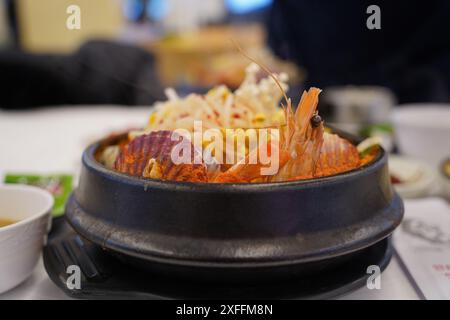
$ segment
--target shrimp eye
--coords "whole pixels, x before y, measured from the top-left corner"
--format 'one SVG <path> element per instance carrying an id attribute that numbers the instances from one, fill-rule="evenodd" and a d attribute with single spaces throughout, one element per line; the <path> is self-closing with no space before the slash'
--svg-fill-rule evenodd
<path id="1" fill-rule="evenodd" d="M 310 120 L 312 127 L 318 127 L 322 122 L 322 117 L 317 114 L 316 114 L 312 116 Z"/>

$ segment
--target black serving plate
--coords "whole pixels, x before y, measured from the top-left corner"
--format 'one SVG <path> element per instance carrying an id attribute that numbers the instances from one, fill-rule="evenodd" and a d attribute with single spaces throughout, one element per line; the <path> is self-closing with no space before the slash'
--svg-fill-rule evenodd
<path id="1" fill-rule="evenodd" d="M 98 246 L 78 236 L 64 220 L 59 219 L 54 224 L 53 230 L 48 243 L 44 250 L 44 263 L 46 270 L 53 282 L 65 292 L 69 297 L 85 299 L 233 299 L 329 299 L 348 292 L 365 285 L 369 275 L 366 271 L 369 265 L 378 265 L 383 271 L 390 261 L 392 253 L 391 240 L 387 238 L 355 253 L 345 262 L 337 264 L 324 263 L 319 274 L 312 276 L 299 275 L 293 276 L 287 281 L 269 283 L 239 284 L 223 284 L 199 282 L 194 279 L 183 281 L 172 277 L 146 271 L 123 263 Z M 69 265 L 79 265 L 82 271 L 81 290 L 69 290 L 66 285 L 68 275 L 66 271 Z"/>

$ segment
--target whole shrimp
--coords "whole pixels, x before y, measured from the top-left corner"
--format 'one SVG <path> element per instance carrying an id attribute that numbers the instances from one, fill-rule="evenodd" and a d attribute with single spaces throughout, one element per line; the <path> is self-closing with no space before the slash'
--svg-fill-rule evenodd
<path id="1" fill-rule="evenodd" d="M 317 111 L 318 99 L 321 90 L 313 87 L 308 91 L 304 91 L 295 114 L 292 110 L 290 101 L 287 101 L 287 106 L 285 109 L 286 125 L 281 148 L 290 155 L 290 159 L 280 168 L 279 172 L 271 177 L 268 181 L 280 181 L 306 179 L 330 175 L 350 170 L 359 166 L 360 160 L 356 147 L 348 141 L 340 137 L 336 134 L 332 134 L 325 132 L 323 122 Z"/>
<path id="2" fill-rule="evenodd" d="M 314 87 L 304 91 L 295 113 L 293 112 L 290 99 L 286 99 L 285 116 L 286 122 L 284 126 L 277 127 L 281 134 L 279 144 L 274 146 L 278 149 L 280 168 L 277 173 L 271 176 L 262 176 L 260 172 L 264 165 L 260 163 L 250 164 L 248 160 L 254 152 L 259 153 L 260 148 L 270 146 L 261 146 L 251 151 L 247 157 L 234 165 L 226 171 L 216 176 L 213 182 L 220 183 L 226 183 L 259 182 L 273 182 L 306 179 L 330 175 L 354 169 L 360 165 L 360 159 L 356 147 L 348 141 L 335 134 L 325 133 L 323 122 L 317 112 L 318 96 L 322 90 Z"/>
<path id="3" fill-rule="evenodd" d="M 338 173 L 354 169 L 360 165 L 360 159 L 356 147 L 346 140 L 341 138 L 337 135 L 324 132 L 323 122 L 317 111 L 318 99 L 321 90 L 313 87 L 303 93 L 295 113 L 293 112 L 291 101 L 287 96 L 282 86 L 275 75 L 267 68 L 253 59 L 244 52 L 238 43 L 234 42 L 238 50 L 247 58 L 261 67 L 275 82 L 282 93 L 286 103 L 284 107 L 286 124 L 277 128 L 282 134 L 278 145 L 279 163 L 279 169 L 277 173 L 271 176 L 261 176 L 262 163 L 250 164 L 248 160 L 252 152 L 258 152 L 261 147 L 269 148 L 270 146 L 260 146 L 256 149 L 251 151 L 247 157 L 234 165 L 226 171 L 216 176 L 212 182 L 224 183 L 255 182 L 271 182 L 314 178 Z"/>

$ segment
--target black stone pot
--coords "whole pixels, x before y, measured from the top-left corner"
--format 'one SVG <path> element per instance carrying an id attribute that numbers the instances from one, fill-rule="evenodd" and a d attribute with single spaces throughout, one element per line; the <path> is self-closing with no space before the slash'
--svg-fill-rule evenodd
<path id="1" fill-rule="evenodd" d="M 119 256 L 125 261 L 156 271 L 177 276 L 216 281 L 276 279 L 294 275 L 315 273 L 347 260 L 355 253 L 376 243 L 390 235 L 399 224 L 403 215 L 403 202 L 391 187 L 387 164 L 387 156 L 383 149 L 372 163 L 353 171 L 333 176 L 310 180 L 276 183 L 246 184 L 211 184 L 167 182 L 132 177 L 109 170 L 96 161 L 95 152 L 105 141 L 88 146 L 82 157 L 83 166 L 78 187 L 72 195 L 66 207 L 66 216 L 70 224 L 80 235 Z"/>

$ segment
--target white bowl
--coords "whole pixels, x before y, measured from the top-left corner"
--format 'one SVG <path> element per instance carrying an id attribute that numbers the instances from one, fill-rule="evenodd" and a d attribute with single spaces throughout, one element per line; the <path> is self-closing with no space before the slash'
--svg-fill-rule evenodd
<path id="1" fill-rule="evenodd" d="M 442 104 L 411 104 L 399 106 L 394 110 L 392 119 L 395 126 L 395 133 L 399 149 L 402 154 L 425 161 L 435 169 L 437 169 L 439 165 L 446 157 L 450 156 L 450 105 Z"/>
<path id="2" fill-rule="evenodd" d="M 4 227 L 0 227 L 0 293 L 4 292 L 16 286 L 30 276 L 38 261 L 50 227 L 51 221 L 51 217 L 50 212 L 53 205 L 53 198 L 50 193 L 36 187 L 20 185 L 0 185 L 0 218 L 18 222 Z"/>
<path id="3" fill-rule="evenodd" d="M 401 182 L 393 185 L 395 189 L 400 195 L 403 198 L 416 198 L 429 196 L 435 194 L 439 191 L 438 188 L 439 182 L 437 173 L 427 164 L 421 161 L 402 156 L 389 155 L 389 168 L 390 174 L 398 178 Z"/>

